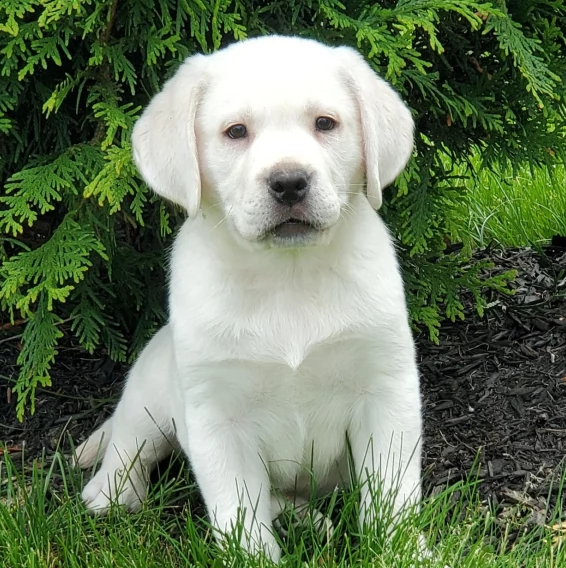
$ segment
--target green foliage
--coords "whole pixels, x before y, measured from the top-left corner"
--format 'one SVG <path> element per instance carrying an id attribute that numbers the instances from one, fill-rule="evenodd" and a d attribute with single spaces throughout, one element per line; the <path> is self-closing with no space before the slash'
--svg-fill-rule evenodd
<path id="1" fill-rule="evenodd" d="M 38 384 L 47 384 L 59 339 L 69 333 L 90 352 L 102 345 L 115 360 L 130 359 L 164 320 L 164 250 L 183 215 L 150 194 L 132 165 L 129 135 L 139 112 L 183 58 L 198 51 L 209 52 L 240 38 L 267 33 L 297 33 L 333 44 L 347 44 L 360 48 L 374 67 L 398 89 L 414 111 L 418 133 L 415 159 L 391 192 L 383 213 L 399 239 L 415 326 L 424 325 L 434 338 L 441 317 L 462 317 L 460 292 L 470 289 L 482 310 L 481 287 L 503 287 L 504 281 L 486 280 L 481 266 L 468 262 L 470 253 L 444 254 L 448 236 L 456 235 L 466 188 L 462 163 L 479 154 L 485 169 L 522 167 L 523 162 L 543 164 L 564 159 L 565 106 L 564 102 L 566 6 L 564 0 L 538 0 L 473 2 L 462 0 L 406 0 L 377 2 L 366 0 L 182 0 L 5 0 L 0 3 L 0 251 L 0 307 L 8 320 L 27 320 L 22 338 L 21 371 L 16 388 L 20 416 Z"/>

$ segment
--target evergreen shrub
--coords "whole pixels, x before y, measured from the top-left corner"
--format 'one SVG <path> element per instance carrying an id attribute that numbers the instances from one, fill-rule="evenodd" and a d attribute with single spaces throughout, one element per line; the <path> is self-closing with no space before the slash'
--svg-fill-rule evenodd
<path id="1" fill-rule="evenodd" d="M 489 279 L 481 266 L 470 261 L 470 252 L 449 246 L 454 230 L 454 211 L 465 190 L 461 166 L 472 153 L 480 154 L 484 168 L 563 160 L 566 5 L 563 0 L 530 0 L 478 2 L 451 0 L 270 0 L 1 0 L 0 5 L 0 303 L 4 327 L 22 326 L 20 372 L 15 388 L 20 416 L 33 401 L 37 385 L 50 385 L 50 373 L 61 337 L 71 335 L 89 353 L 102 346 L 115 361 L 130 360 L 165 318 L 165 252 L 183 213 L 153 196 L 137 174 L 131 160 L 130 132 L 143 107 L 184 58 L 196 52 L 210 52 L 238 39 L 273 32 L 304 35 L 330 43 L 357 46 L 379 73 L 391 82 L 413 109 L 418 131 L 415 159 L 393 188 L 388 189 L 383 214 L 396 235 L 405 272 L 413 322 L 436 338 L 440 319 L 462 317 L 461 293 L 472 292 L 480 311 L 484 305 L 482 286 L 504 288 L 505 278 Z"/>

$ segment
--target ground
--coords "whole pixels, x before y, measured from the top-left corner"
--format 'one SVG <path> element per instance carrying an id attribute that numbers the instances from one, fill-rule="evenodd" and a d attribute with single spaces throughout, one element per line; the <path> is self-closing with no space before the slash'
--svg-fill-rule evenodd
<path id="1" fill-rule="evenodd" d="M 424 444 L 424 484 L 426 494 L 439 493 L 448 483 L 477 475 L 480 496 L 495 507 L 499 515 L 516 514 L 518 509 L 534 524 L 544 524 L 547 505 L 562 507 L 561 494 L 557 489 L 566 448 L 566 249 L 556 246 L 540 250 L 516 249 L 480 253 L 495 262 L 494 273 L 516 268 L 518 275 L 512 286 L 516 294 L 507 296 L 494 292 L 484 316 L 480 318 L 468 301 L 465 321 L 446 322 L 442 327 L 438 346 L 420 334 L 417 339 L 424 406 L 425 435 Z M 0 337 L 0 439 L 16 462 L 25 447 L 25 457 L 32 459 L 44 453 L 49 457 L 57 447 L 69 448 L 69 439 L 79 442 L 109 414 L 120 392 L 125 367 L 113 364 L 103 356 L 89 356 L 68 341 L 61 350 L 53 376 L 53 387 L 38 391 L 35 414 L 20 423 L 15 416 L 15 402 L 9 387 L 16 374 L 15 363 L 19 342 L 12 334 Z"/>
<path id="2" fill-rule="evenodd" d="M 546 504 L 564 506 L 556 502 L 566 448 L 566 261 L 565 250 L 551 247 L 540 253 L 529 250 L 483 253 L 496 263 L 495 272 L 517 269 L 519 274 L 512 286 L 516 293 L 509 297 L 494 295 L 495 306 L 487 310 L 483 319 L 469 313 L 465 321 L 443 324 L 439 346 L 422 339 L 419 343 L 425 413 L 425 486 L 429 492 L 436 492 L 450 481 L 464 478 L 474 471 L 478 476 L 480 494 L 496 506 L 502 515 L 522 504 L 534 523 L 544 523 Z"/>

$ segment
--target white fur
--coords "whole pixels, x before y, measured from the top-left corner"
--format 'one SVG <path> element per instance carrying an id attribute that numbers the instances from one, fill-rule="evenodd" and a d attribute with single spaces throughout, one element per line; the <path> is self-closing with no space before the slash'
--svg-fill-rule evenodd
<path id="1" fill-rule="evenodd" d="M 362 192 L 366 177 L 369 202 L 379 208 L 382 188 L 394 180 L 409 159 L 413 143 L 413 123 L 409 112 L 395 92 L 350 48 L 330 48 L 310 40 L 274 36 L 237 43 L 212 55 L 190 57 L 148 107 L 136 125 L 133 136 L 134 158 L 144 178 L 159 194 L 185 206 L 194 219 L 185 223 L 176 239 L 171 261 L 170 322 L 148 344 L 131 372 L 115 415 L 77 450 L 79 466 L 89 467 L 100 449 L 103 466 L 82 493 L 89 508 L 103 513 L 115 498 L 130 509 L 138 509 L 147 489 L 147 472 L 178 443 L 189 458 L 212 521 L 220 531 L 228 531 L 243 514 L 245 530 L 242 544 L 252 551 L 263 550 L 276 561 L 281 554 L 272 532 L 272 520 L 281 509 L 277 495 L 309 497 L 312 475 L 320 492 L 348 479 L 348 442 L 357 476 L 363 484 L 360 522 L 370 524 L 380 515 L 368 486 L 379 480 L 384 494 L 393 493 L 395 514 L 420 499 L 420 454 L 421 416 L 418 374 L 401 279 L 390 235 Z M 292 210 L 318 227 L 309 234 L 286 240 L 273 236 L 272 226 L 289 218 L 289 208 L 276 202 L 267 191 L 267 176 L 275 169 L 300 167 L 312 177 L 308 197 Z M 232 140 L 223 131 L 236 122 L 247 125 L 248 138 Z M 319 133 L 314 127 L 317 116 L 332 116 L 338 123 L 334 130 Z"/>

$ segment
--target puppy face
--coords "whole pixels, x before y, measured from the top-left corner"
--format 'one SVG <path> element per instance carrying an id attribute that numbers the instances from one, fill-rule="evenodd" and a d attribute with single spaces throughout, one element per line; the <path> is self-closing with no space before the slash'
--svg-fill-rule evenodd
<path id="1" fill-rule="evenodd" d="M 270 36 L 241 42 L 208 56 L 197 55 L 188 59 L 150 104 L 136 125 L 133 135 L 134 159 L 147 183 L 158 193 L 186 207 L 190 216 L 195 216 L 203 203 L 203 213 L 211 216 L 213 223 L 227 225 L 239 242 L 251 247 L 292 247 L 329 243 L 341 219 L 348 214 L 348 203 L 354 194 L 362 192 L 365 180 L 368 200 L 377 210 L 381 203 L 381 190 L 399 174 L 410 156 L 413 142 L 413 123 L 410 113 L 393 90 L 375 74 L 359 54 L 348 48 L 331 48 L 314 41 L 290 37 Z"/>
<path id="2" fill-rule="evenodd" d="M 270 44 L 270 49 L 253 49 L 253 41 L 223 52 L 211 64 L 208 71 L 209 82 L 196 114 L 196 137 L 204 201 L 221 208 L 227 222 L 241 239 L 264 246 L 293 246 L 326 242 L 331 238 L 332 230 L 346 210 L 353 191 L 359 191 L 363 180 L 363 159 L 361 127 L 356 103 L 330 51 L 315 43 L 314 49 L 304 50 L 302 44 L 291 44 L 291 52 Z"/>

